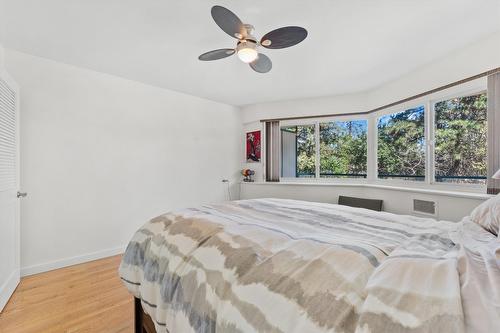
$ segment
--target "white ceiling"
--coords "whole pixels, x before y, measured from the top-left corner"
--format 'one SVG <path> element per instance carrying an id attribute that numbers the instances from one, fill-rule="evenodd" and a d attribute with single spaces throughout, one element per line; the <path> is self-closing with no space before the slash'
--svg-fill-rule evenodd
<path id="1" fill-rule="evenodd" d="M 255 0 L 249 1 L 161 0 L 0 0 L 0 40 L 6 47 L 55 60 L 234 105 L 241 105 L 272 101 L 351 93 L 373 88 L 402 75 L 500 29 L 500 0 Z M 226 6 L 237 14 L 244 22 L 254 24 L 257 38 L 269 31 L 282 26 L 297 25 L 305 27 L 309 32 L 309 37 L 299 45 L 288 49 L 263 51 L 273 60 L 273 70 L 266 74 L 255 73 L 235 56 L 214 62 L 201 62 L 197 60 L 198 55 L 209 50 L 234 46 L 236 42 L 217 27 L 210 15 L 210 7 L 215 4 Z"/>

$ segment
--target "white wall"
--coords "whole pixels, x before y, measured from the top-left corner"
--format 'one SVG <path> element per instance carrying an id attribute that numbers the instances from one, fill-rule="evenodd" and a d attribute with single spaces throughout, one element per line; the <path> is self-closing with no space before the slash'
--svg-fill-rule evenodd
<path id="1" fill-rule="evenodd" d="M 367 111 L 429 90 L 443 85 L 463 79 L 500 66 L 500 32 L 496 33 L 451 54 L 441 59 L 429 64 L 394 81 L 385 84 L 378 88 L 365 92 L 348 95 L 324 97 L 280 102 L 250 105 L 242 107 L 242 119 L 245 124 L 256 122 L 262 119 L 286 117 L 345 113 Z M 422 50 L 422 52 L 430 52 L 433 50 Z"/>
<path id="2" fill-rule="evenodd" d="M 4 66 L 5 50 L 3 46 L 0 43 L 0 68 L 2 68 L 3 70 Z"/>
<path id="3" fill-rule="evenodd" d="M 388 83 L 367 93 L 366 97 L 370 109 L 376 108 L 401 99 L 405 98 L 454 82 L 467 78 L 486 71 L 500 67 L 500 31 L 474 43 L 443 58 L 404 76 L 399 79 Z M 429 52 L 433 50 L 423 50 L 423 52 Z"/>
<path id="4" fill-rule="evenodd" d="M 318 202 L 337 203 L 339 195 L 350 196 L 372 199 L 383 199 L 383 210 L 396 214 L 413 215 L 420 216 L 412 211 L 413 203 L 413 199 L 428 200 L 437 202 L 437 207 L 438 215 L 432 218 L 451 221 L 460 221 L 463 217 L 468 215 L 476 206 L 489 197 L 485 194 L 463 194 L 463 197 L 453 193 L 434 191 L 425 193 L 425 190 L 415 190 L 385 186 L 346 184 L 311 184 L 275 183 L 250 183 L 241 185 L 241 199 L 264 198 L 269 197 L 302 200 Z"/>
<path id="5" fill-rule="evenodd" d="M 135 230 L 149 219 L 172 209 L 224 200 L 226 186 L 220 182 L 224 178 L 235 180 L 241 164 L 242 149 L 240 137 L 242 132 L 239 111 L 233 107 L 111 76 L 62 64 L 10 50 L 6 51 L 6 67 L 21 87 L 21 174 L 22 190 L 30 193 L 22 203 L 22 267 L 25 274 L 115 253 L 121 252 Z"/>
<path id="6" fill-rule="evenodd" d="M 358 112 L 367 111 L 369 106 L 365 92 L 360 94 L 342 95 L 318 98 L 303 99 L 279 102 L 267 103 L 250 105 L 242 107 L 242 113 L 243 123 L 247 124 L 265 119 L 287 117 L 299 117 L 313 115 L 332 114 Z"/>

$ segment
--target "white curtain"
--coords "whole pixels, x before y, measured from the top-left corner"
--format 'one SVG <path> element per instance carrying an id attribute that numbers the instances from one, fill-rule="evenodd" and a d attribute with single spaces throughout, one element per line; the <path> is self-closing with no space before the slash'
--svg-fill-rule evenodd
<path id="1" fill-rule="evenodd" d="M 496 171 L 500 169 L 500 73 L 496 73 L 488 76 L 488 111 L 487 115 L 488 123 L 488 175 L 487 186 L 489 194 L 495 194 L 500 193 L 500 180 L 491 178 Z"/>
<path id="2" fill-rule="evenodd" d="M 265 123 L 265 129 L 266 135 L 265 139 L 266 145 L 266 158 L 265 162 L 266 164 L 265 168 L 266 172 L 266 181 L 278 182 L 280 178 L 280 158 L 279 160 L 280 152 L 279 138 L 280 134 L 279 121 L 270 121 Z"/>

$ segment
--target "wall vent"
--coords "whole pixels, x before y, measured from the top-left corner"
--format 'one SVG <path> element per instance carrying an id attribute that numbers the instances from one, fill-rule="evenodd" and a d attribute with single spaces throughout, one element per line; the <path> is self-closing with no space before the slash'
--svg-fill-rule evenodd
<path id="1" fill-rule="evenodd" d="M 413 199 L 413 212 L 419 214 L 429 215 L 433 216 L 437 216 L 437 203 L 434 201 L 429 201 L 417 199 Z"/>

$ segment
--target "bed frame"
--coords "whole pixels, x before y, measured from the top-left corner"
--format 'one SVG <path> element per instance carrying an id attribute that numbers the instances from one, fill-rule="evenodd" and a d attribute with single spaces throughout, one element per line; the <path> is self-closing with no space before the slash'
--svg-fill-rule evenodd
<path id="1" fill-rule="evenodd" d="M 140 299 L 134 297 L 134 333 L 157 333 L 153 322 L 150 316 L 144 312 L 141 303 Z"/>

